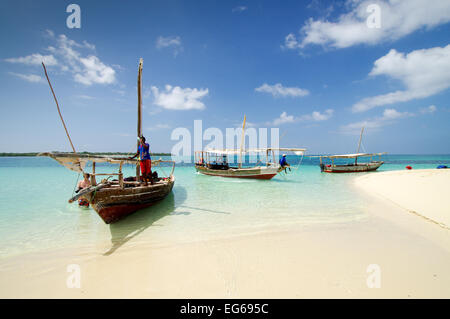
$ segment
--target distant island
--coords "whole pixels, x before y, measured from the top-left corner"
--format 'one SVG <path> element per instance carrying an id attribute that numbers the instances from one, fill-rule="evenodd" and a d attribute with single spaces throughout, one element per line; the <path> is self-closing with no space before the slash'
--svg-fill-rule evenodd
<path id="1" fill-rule="evenodd" d="M 0 157 L 31 157 L 36 156 L 41 152 L 30 152 L 26 153 L 0 153 Z M 130 154 L 131 153 L 117 152 L 78 152 L 78 154 L 89 155 L 94 155 L 92 156 L 99 155 L 107 155 L 105 156 L 112 155 L 118 155 L 129 156 Z M 171 153 L 151 153 L 151 155 L 156 156 L 171 156 Z"/>

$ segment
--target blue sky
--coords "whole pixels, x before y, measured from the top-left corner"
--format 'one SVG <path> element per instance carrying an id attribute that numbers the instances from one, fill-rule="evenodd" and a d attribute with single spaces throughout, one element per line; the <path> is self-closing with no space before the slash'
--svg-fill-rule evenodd
<path id="1" fill-rule="evenodd" d="M 44 58 L 74 144 L 79 151 L 131 151 L 135 148 L 137 95 L 136 90 L 137 67 L 140 56 L 144 59 L 143 81 L 144 85 L 144 135 L 149 138 L 153 152 L 169 151 L 176 142 L 170 139 L 171 131 L 178 127 L 193 128 L 194 120 L 202 119 L 204 128 L 213 127 L 222 129 L 239 126 L 245 113 L 252 127 L 279 127 L 282 147 L 307 147 L 309 153 L 334 153 L 355 152 L 360 127 L 365 126 L 364 146 L 369 152 L 450 154 L 450 98 L 450 1 L 317 1 L 13 1 L 5 0 L 0 2 L 0 38 L 2 45 L 0 56 L 0 152 L 70 150 L 39 61 Z M 66 8 L 72 2 L 81 7 L 81 28 L 68 29 Z M 380 10 L 380 28 L 368 28 L 367 19 L 374 11 L 367 12 L 367 7 L 375 3 Z"/>

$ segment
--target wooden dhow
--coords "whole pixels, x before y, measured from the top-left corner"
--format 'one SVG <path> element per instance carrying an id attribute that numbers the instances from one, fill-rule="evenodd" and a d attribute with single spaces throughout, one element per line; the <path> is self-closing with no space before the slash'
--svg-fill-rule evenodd
<path id="1" fill-rule="evenodd" d="M 276 153 L 281 151 L 286 152 L 294 152 L 296 155 L 303 156 L 306 151 L 306 148 L 275 148 L 245 149 L 244 141 L 246 117 L 244 116 L 241 139 L 241 145 L 239 149 L 208 149 L 195 152 L 195 167 L 197 172 L 205 175 L 214 176 L 234 178 L 261 179 L 270 180 L 279 173 L 285 169 L 275 160 Z M 264 162 L 258 161 L 256 165 L 251 167 L 243 167 L 243 157 L 246 155 L 261 155 L 266 158 Z M 238 161 L 237 165 L 230 165 L 229 156 L 238 156 Z"/>
<path id="2" fill-rule="evenodd" d="M 375 171 L 385 162 L 380 159 L 382 155 L 387 153 L 360 153 L 359 151 L 361 146 L 362 136 L 364 131 L 364 127 L 362 127 L 358 144 L 357 152 L 353 154 L 331 155 L 324 155 L 320 156 L 320 164 L 321 172 L 332 173 L 347 173 L 366 172 Z M 353 160 L 344 164 L 338 164 L 335 162 L 349 159 Z M 361 158 L 367 158 L 370 160 L 367 162 L 357 162 Z M 378 160 L 373 160 L 373 158 L 378 156 Z"/>
<path id="3" fill-rule="evenodd" d="M 170 173 L 163 177 L 161 176 L 154 178 L 151 183 L 143 183 L 140 176 L 139 161 L 130 158 L 110 156 L 100 156 L 81 154 L 76 153 L 61 114 L 57 100 L 49 81 L 50 87 L 54 96 L 60 115 L 73 150 L 73 153 L 40 153 L 39 156 L 47 156 L 55 160 L 62 165 L 72 170 L 80 173 L 84 173 L 88 162 L 92 162 L 92 172 L 90 172 L 90 178 L 91 186 L 82 190 L 77 194 L 69 199 L 69 204 L 81 198 L 85 198 L 106 224 L 113 223 L 135 212 L 150 206 L 158 202 L 166 197 L 171 192 L 175 182 L 174 172 L 175 162 L 168 160 L 152 160 L 152 169 L 159 167 L 165 167 L 170 169 Z M 138 76 L 138 115 L 137 136 L 140 137 L 142 124 L 141 116 L 142 100 L 141 96 L 142 83 L 141 79 L 143 62 L 141 58 L 139 65 Z M 119 165 L 117 173 L 104 173 L 96 172 L 96 163 L 106 163 Z M 124 178 L 122 169 L 125 164 L 136 165 L 136 176 Z M 102 177 L 101 181 L 97 183 L 97 177 Z"/>

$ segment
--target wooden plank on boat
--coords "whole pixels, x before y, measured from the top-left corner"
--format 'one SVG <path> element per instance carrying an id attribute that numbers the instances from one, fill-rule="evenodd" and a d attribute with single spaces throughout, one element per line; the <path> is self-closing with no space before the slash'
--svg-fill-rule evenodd
<path id="1" fill-rule="evenodd" d="M 96 186 L 92 186 L 88 188 L 82 190 L 76 195 L 69 199 L 68 202 L 71 203 L 75 201 L 83 196 L 87 195 L 93 192 L 101 189 L 105 187 L 109 186 L 109 183 L 101 183 Z"/>

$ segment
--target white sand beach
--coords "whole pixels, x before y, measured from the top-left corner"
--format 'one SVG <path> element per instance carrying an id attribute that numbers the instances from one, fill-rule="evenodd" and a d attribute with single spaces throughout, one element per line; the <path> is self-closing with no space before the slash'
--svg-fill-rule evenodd
<path id="1" fill-rule="evenodd" d="M 292 225 L 288 228 L 257 234 L 159 247 L 152 247 L 130 241 L 112 254 L 104 255 L 109 247 L 81 248 L 75 250 L 22 256 L 9 259 L 8 263 L 3 265 L 0 277 L 0 298 L 239 298 L 450 298 L 450 240 L 449 231 L 413 214 L 407 214 L 393 204 L 368 197 L 366 206 L 368 217 L 362 220 L 343 224 L 306 226 Z M 67 288 L 66 281 L 70 274 L 66 271 L 69 264 L 80 265 L 81 288 Z M 379 267 L 380 287 L 371 289 L 368 285 L 370 265 Z"/>
<path id="2" fill-rule="evenodd" d="M 431 220 L 445 227 L 450 228 L 450 198 L 449 194 L 450 186 L 450 169 L 422 169 L 420 170 L 412 170 L 394 171 L 365 175 L 356 179 L 356 185 L 362 188 L 369 193 L 375 194 L 393 202 L 408 211 L 414 213 Z"/>

